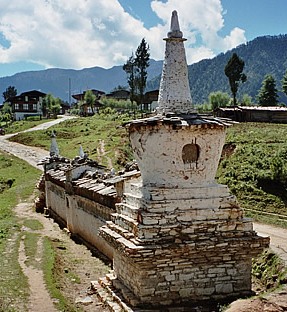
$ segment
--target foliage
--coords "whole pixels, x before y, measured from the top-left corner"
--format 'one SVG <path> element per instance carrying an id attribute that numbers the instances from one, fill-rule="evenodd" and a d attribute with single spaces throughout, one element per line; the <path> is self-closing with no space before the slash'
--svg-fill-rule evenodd
<path id="1" fill-rule="evenodd" d="M 282 82 L 282 87 L 283 91 L 287 97 L 287 69 L 283 77 Z"/>
<path id="2" fill-rule="evenodd" d="M 215 92 L 210 93 L 209 98 L 209 104 L 211 104 L 212 110 L 213 110 L 219 107 L 226 107 L 230 102 L 230 96 L 226 93 L 219 91 Z"/>
<path id="3" fill-rule="evenodd" d="M 1 122 L 5 122 L 6 124 L 7 125 L 10 120 L 11 122 L 12 118 L 12 109 L 10 104 L 6 102 L 7 103 L 4 103 L 2 110 L 0 112 L 0 120 Z"/>
<path id="4" fill-rule="evenodd" d="M 7 87 L 5 91 L 4 90 L 3 95 L 4 101 L 6 101 L 11 97 L 13 97 L 17 95 L 17 90 L 14 86 L 11 86 Z"/>
<path id="5" fill-rule="evenodd" d="M 149 47 L 144 38 L 143 38 L 141 42 L 136 51 L 135 63 L 139 71 L 138 80 L 138 87 L 139 91 L 140 103 L 144 102 L 143 101 L 144 90 L 145 90 L 147 78 L 147 68 L 149 65 L 149 57 L 150 59 Z"/>
<path id="6" fill-rule="evenodd" d="M 259 105 L 264 106 L 276 106 L 278 103 L 278 97 L 275 80 L 272 75 L 266 75 L 263 82 L 262 81 L 262 86 L 258 94 L 258 101 Z"/>
<path id="7" fill-rule="evenodd" d="M 135 107 L 132 101 L 126 100 L 115 100 L 117 99 L 103 97 L 101 100 L 101 102 L 104 106 L 106 108 L 108 107 L 118 111 L 132 111 L 136 108 Z M 100 110 L 103 114 L 105 112 L 102 107 L 102 109 Z"/>
<path id="8" fill-rule="evenodd" d="M 51 94 L 47 94 L 44 98 L 42 104 L 42 108 L 43 116 L 53 116 L 53 118 L 57 118 L 57 114 L 60 112 L 61 106 L 61 102 L 60 98 L 56 98 Z"/>
<path id="9" fill-rule="evenodd" d="M 272 289 L 277 288 L 282 284 L 286 284 L 286 269 L 283 261 L 273 252 L 269 250 L 265 250 L 259 257 L 253 260 L 252 271 L 252 275 L 263 285 L 264 289 L 268 289 L 268 290 Z"/>
<path id="10" fill-rule="evenodd" d="M 243 94 L 240 104 L 242 106 L 251 106 L 252 104 L 252 97 L 247 94 Z"/>
<path id="11" fill-rule="evenodd" d="M 287 130 L 287 125 L 283 124 L 251 123 L 241 123 L 228 128 L 226 142 L 217 174 L 218 182 L 223 184 L 227 184 L 234 195 L 236 195 L 242 207 L 248 211 L 266 212 L 271 213 L 287 215 L 287 194 L 286 190 L 287 186 L 287 165 L 285 160 L 287 155 L 287 141 L 285 134 Z"/>
<path id="12" fill-rule="evenodd" d="M 97 98 L 95 94 L 94 94 L 92 90 L 87 90 L 84 95 L 84 100 L 86 104 L 90 107 L 91 107 L 92 112 L 94 115 L 94 105 Z"/>
<path id="13" fill-rule="evenodd" d="M 143 37 L 141 42 L 136 51 L 135 56 L 132 54 L 131 56 L 123 66 L 123 70 L 127 73 L 127 78 L 130 89 L 131 99 L 132 103 L 135 100 L 138 104 L 142 104 L 147 81 L 147 69 L 149 66 L 150 53 L 149 52 L 149 47 L 147 43 Z"/>
<path id="14" fill-rule="evenodd" d="M 135 61 L 134 55 L 132 52 L 132 54 L 125 64 L 123 66 L 123 70 L 126 72 L 127 76 L 127 80 L 130 90 L 130 97 L 132 104 L 136 97 L 138 87 L 137 80 L 136 80 L 138 69 L 136 66 Z"/>
<path id="15" fill-rule="evenodd" d="M 236 53 L 233 53 L 231 57 L 228 61 L 225 67 L 224 71 L 226 76 L 228 77 L 229 83 L 233 97 L 233 103 L 234 107 L 237 104 L 236 99 L 236 95 L 238 90 L 239 82 L 240 82 L 244 83 L 247 79 L 246 75 L 243 72 L 243 70 L 245 65 L 244 61 L 241 58 L 240 59 Z"/>

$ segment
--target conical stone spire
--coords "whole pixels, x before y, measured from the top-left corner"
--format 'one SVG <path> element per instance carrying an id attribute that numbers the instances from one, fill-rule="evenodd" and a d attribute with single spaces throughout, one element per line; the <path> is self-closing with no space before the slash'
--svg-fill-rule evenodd
<path id="1" fill-rule="evenodd" d="M 185 52 L 184 44 L 183 42 L 187 40 L 183 38 L 183 35 L 180 29 L 177 12 L 173 10 L 171 20 L 171 28 L 167 38 L 163 39 L 166 41 L 165 59 L 164 61 L 160 86 L 158 102 L 159 106 L 159 113 L 164 114 L 170 113 L 181 114 L 188 114 L 197 112 L 193 108 L 188 78 L 188 71 Z"/>

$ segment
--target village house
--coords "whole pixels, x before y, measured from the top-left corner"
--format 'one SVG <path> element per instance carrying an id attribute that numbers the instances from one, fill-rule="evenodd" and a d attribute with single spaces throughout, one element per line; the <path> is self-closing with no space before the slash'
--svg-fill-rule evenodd
<path id="1" fill-rule="evenodd" d="M 42 111 L 42 103 L 43 99 L 46 95 L 47 94 L 36 90 L 33 90 L 31 91 L 24 92 L 19 95 L 12 97 L 8 98 L 6 102 L 10 103 L 12 110 L 13 119 L 18 121 L 26 118 L 30 116 L 38 116 L 41 118 L 43 114 Z"/>
<path id="2" fill-rule="evenodd" d="M 93 89 L 91 90 L 96 97 L 95 103 L 94 103 L 93 107 L 92 107 L 85 102 L 85 95 L 86 91 L 85 91 L 82 93 L 72 95 L 72 96 L 76 101 L 76 103 L 80 109 L 80 115 L 83 116 L 90 116 L 97 112 L 99 108 L 103 106 L 104 105 L 100 103 L 99 100 L 105 93 L 105 92 L 99 90 Z"/>
<path id="3" fill-rule="evenodd" d="M 115 90 L 105 95 L 107 97 L 105 98 L 110 98 L 118 100 L 126 100 L 130 99 L 130 92 L 128 90 L 122 89 L 118 89 L 120 90 Z"/>

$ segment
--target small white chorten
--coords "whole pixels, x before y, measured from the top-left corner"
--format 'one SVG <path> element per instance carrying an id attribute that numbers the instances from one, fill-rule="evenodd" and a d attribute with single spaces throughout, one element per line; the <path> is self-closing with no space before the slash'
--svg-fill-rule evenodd
<path id="1" fill-rule="evenodd" d="M 170 113 L 181 114 L 188 114 L 196 112 L 192 104 L 192 100 L 190 90 L 188 76 L 188 69 L 186 59 L 185 50 L 183 42 L 187 40 L 184 38 L 179 26 L 177 12 L 173 10 L 171 20 L 171 28 L 169 33 L 168 31 L 168 38 L 165 38 L 166 44 L 165 56 L 161 78 L 158 102 L 159 109 L 159 113 L 164 114 Z"/>

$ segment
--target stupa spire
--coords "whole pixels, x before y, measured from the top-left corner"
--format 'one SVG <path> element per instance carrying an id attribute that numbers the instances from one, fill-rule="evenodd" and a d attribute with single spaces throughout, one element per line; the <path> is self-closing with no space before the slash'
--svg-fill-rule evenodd
<path id="1" fill-rule="evenodd" d="M 183 42 L 186 41 L 180 29 L 177 12 L 173 10 L 171 20 L 171 26 L 166 38 L 164 39 L 166 42 L 165 57 L 163 67 L 158 100 L 159 108 L 159 113 L 164 114 L 168 113 L 185 114 L 195 113 L 192 103 L 188 77 L 188 71 L 184 46 Z"/>

